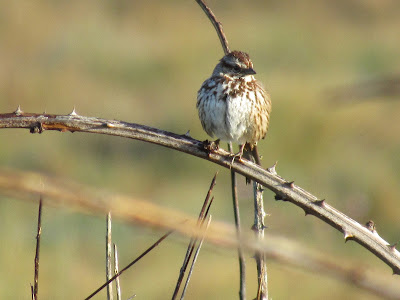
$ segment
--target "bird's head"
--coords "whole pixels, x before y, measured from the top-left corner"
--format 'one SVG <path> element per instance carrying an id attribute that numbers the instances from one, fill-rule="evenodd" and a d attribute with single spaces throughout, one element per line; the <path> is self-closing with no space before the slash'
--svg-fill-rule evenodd
<path id="1" fill-rule="evenodd" d="M 253 64 L 248 54 L 244 52 L 238 51 L 233 51 L 223 57 L 217 65 L 214 70 L 213 75 L 222 75 L 220 74 L 227 75 L 233 77 L 243 77 L 256 74 L 253 68 Z"/>

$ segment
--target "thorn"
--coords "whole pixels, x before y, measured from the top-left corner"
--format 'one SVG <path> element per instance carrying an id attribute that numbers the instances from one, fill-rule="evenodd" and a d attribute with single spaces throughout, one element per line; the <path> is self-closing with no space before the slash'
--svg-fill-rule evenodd
<path id="1" fill-rule="evenodd" d="M 303 209 L 306 217 L 308 215 L 311 214 L 305 209 Z"/>
<path id="2" fill-rule="evenodd" d="M 267 227 L 264 223 L 262 226 L 262 230 L 268 229 L 268 225 Z"/>
<path id="3" fill-rule="evenodd" d="M 276 201 L 283 200 L 283 197 L 280 195 L 276 194 L 274 198 Z"/>
<path id="4" fill-rule="evenodd" d="M 294 181 L 290 181 L 292 182 L 286 182 L 282 185 L 291 189 L 294 188 Z"/>
<path id="5" fill-rule="evenodd" d="M 366 228 L 373 233 L 376 233 L 376 229 L 375 224 L 372 220 L 369 220 L 365 225 Z"/>
<path id="6" fill-rule="evenodd" d="M 325 199 L 320 199 L 322 200 L 316 200 L 312 202 L 314 204 L 318 206 L 323 207 L 325 206 Z"/>
<path id="7" fill-rule="evenodd" d="M 72 112 L 68 115 L 71 116 L 78 116 L 78 113 L 77 115 L 75 107 L 74 105 Z"/>
<path id="8" fill-rule="evenodd" d="M 267 171 L 274 175 L 277 175 L 276 168 L 276 166 L 278 162 L 276 161 L 273 166 L 272 166 L 268 168 L 267 167 Z"/>
<path id="9" fill-rule="evenodd" d="M 349 233 L 346 231 L 344 231 L 344 236 L 345 242 L 346 242 L 354 237 L 353 236 L 353 235 Z"/>
<path id="10" fill-rule="evenodd" d="M 190 134 L 190 130 L 189 130 L 183 135 L 186 137 L 191 137 Z"/>
<path id="11" fill-rule="evenodd" d="M 393 268 L 393 275 L 400 275 L 400 269 L 398 268 Z"/>
<path id="12" fill-rule="evenodd" d="M 398 246 L 398 242 L 395 243 L 391 245 L 388 245 L 389 250 L 392 252 L 394 252 L 396 249 L 397 244 Z"/>
<path id="13" fill-rule="evenodd" d="M 257 231 L 257 229 L 254 223 L 251 227 L 251 230 L 255 232 Z"/>
<path id="14" fill-rule="evenodd" d="M 23 114 L 23 110 L 22 112 L 21 108 L 19 104 L 17 108 L 15 112 L 14 110 L 14 114 L 18 116 L 22 115 Z"/>

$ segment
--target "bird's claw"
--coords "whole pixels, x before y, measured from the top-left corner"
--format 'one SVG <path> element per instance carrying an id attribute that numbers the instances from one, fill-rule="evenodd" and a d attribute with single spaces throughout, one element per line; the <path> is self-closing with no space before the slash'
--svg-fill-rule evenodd
<path id="1" fill-rule="evenodd" d="M 231 169 L 235 160 L 236 160 L 240 162 L 244 162 L 242 160 L 243 153 L 239 152 L 235 154 L 230 154 L 230 155 L 232 158 L 230 165 L 230 167 Z"/>
<path id="2" fill-rule="evenodd" d="M 242 157 L 244 152 L 244 148 L 245 144 L 241 145 L 239 152 L 235 154 L 231 153 L 230 155 L 232 158 L 232 160 L 230 164 L 230 168 L 232 168 L 233 164 L 236 159 L 240 162 L 244 162 L 242 161 Z"/>

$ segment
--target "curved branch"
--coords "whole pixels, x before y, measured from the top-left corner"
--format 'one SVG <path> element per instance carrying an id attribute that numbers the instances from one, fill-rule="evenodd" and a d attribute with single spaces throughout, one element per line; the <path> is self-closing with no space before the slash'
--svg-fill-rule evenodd
<path id="1" fill-rule="evenodd" d="M 230 52 L 227 39 L 224 33 L 222 25 L 220 22 L 218 22 L 215 16 L 211 10 L 205 3 L 203 0 L 196 0 L 196 1 L 203 10 L 211 22 L 215 29 L 217 33 L 219 38 L 225 55 L 229 54 Z"/>
<path id="2" fill-rule="evenodd" d="M 400 254 L 398 250 L 380 237 L 370 222 L 366 228 L 354 220 L 327 204 L 325 200 L 319 200 L 315 196 L 281 177 L 276 174 L 275 167 L 265 170 L 253 163 L 244 159 L 232 162 L 229 152 L 222 149 L 218 149 L 208 154 L 204 149 L 203 142 L 194 139 L 186 135 L 180 135 L 147 126 L 119 121 L 80 116 L 74 112 L 67 116 L 59 115 L 23 113 L 19 108 L 15 113 L 0 114 L 0 128 L 28 128 L 33 133 L 40 133 L 46 130 L 51 130 L 94 133 L 112 135 L 144 141 L 170 148 L 202 158 L 232 170 L 256 181 L 276 194 L 276 200 L 283 200 L 291 203 L 303 209 L 305 213 L 313 215 L 343 233 L 345 240 L 354 240 L 375 255 L 392 268 L 394 274 L 400 275 Z"/>

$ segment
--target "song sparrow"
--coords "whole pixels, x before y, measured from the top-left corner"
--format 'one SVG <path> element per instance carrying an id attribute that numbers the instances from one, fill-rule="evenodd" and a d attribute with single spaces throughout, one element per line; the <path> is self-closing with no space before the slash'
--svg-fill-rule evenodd
<path id="1" fill-rule="evenodd" d="M 268 129 L 271 106 L 270 96 L 253 76 L 256 73 L 253 68 L 253 64 L 248 54 L 240 51 L 233 51 L 222 58 L 215 68 L 210 78 L 205 81 L 198 92 L 197 103 L 198 114 L 203 128 L 211 137 L 215 136 L 219 139 L 224 141 L 233 142 L 241 145 L 238 155 L 240 159 L 246 142 L 252 150 L 259 140 L 265 137 Z"/>

